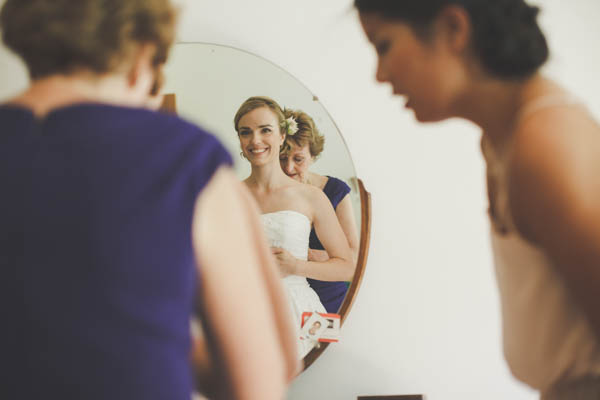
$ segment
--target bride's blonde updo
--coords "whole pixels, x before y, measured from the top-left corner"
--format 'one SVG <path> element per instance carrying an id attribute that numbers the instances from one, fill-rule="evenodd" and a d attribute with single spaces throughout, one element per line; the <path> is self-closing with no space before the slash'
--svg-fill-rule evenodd
<path id="1" fill-rule="evenodd" d="M 243 116 L 252 111 L 259 108 L 265 107 L 271 110 L 276 116 L 279 123 L 280 133 L 285 133 L 287 124 L 283 111 L 279 104 L 274 100 L 265 96 L 253 96 L 244 101 L 236 113 L 234 119 L 234 127 L 238 134 L 239 122 Z"/>

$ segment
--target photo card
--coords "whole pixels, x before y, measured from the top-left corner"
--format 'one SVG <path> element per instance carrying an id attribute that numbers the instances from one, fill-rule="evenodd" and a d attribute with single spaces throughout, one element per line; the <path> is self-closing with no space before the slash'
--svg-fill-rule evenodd
<path id="1" fill-rule="evenodd" d="M 322 313 L 304 312 L 302 315 L 302 322 L 301 326 L 302 338 L 316 340 L 320 342 L 338 342 L 340 335 L 340 315 L 332 313 Z"/>

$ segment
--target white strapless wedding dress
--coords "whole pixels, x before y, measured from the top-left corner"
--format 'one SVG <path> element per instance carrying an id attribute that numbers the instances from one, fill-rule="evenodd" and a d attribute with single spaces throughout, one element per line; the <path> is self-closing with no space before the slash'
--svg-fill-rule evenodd
<path id="1" fill-rule="evenodd" d="M 270 246 L 283 248 L 289 252 L 297 259 L 308 260 L 309 238 L 311 227 L 311 221 L 306 215 L 292 210 L 283 210 L 264 214 L 261 217 Z M 301 314 L 306 311 L 313 312 L 325 313 L 326 311 L 315 291 L 309 285 L 305 277 L 295 275 L 291 275 L 282 279 L 298 333 L 298 351 L 302 359 L 314 346 L 310 341 L 300 339 Z"/>

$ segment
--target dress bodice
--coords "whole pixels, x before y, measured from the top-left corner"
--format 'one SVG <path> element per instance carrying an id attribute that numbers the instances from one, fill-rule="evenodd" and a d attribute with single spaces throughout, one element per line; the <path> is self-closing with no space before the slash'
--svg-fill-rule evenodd
<path id="1" fill-rule="evenodd" d="M 266 213 L 261 216 L 263 224 L 269 243 L 273 247 L 279 247 L 288 251 L 296 258 L 303 260 L 307 260 L 308 254 L 308 243 L 312 222 L 307 216 L 299 212 L 291 210 L 282 210 L 277 212 Z"/>
<path id="2" fill-rule="evenodd" d="M 261 217 L 267 238 L 271 247 L 278 247 L 286 250 L 295 258 L 306 261 L 308 257 L 309 238 L 312 222 L 307 216 L 299 212 L 291 210 L 281 210 L 273 212 L 262 214 Z M 326 312 L 317 295 L 310 287 L 305 277 L 296 275 L 287 275 L 282 281 L 289 302 L 290 308 L 298 333 L 298 353 L 301 359 L 313 348 L 312 342 L 300 339 L 300 325 L 303 312 Z"/>

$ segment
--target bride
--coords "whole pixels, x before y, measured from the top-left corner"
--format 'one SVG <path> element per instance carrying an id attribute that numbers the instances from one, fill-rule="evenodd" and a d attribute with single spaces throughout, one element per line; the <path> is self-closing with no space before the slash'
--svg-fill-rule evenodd
<path id="1" fill-rule="evenodd" d="M 317 295 L 307 282 L 306 277 L 318 276 L 333 281 L 348 281 L 352 279 L 354 269 L 351 252 L 348 243 L 331 204 L 323 192 L 316 187 L 299 182 L 287 176 L 282 170 L 279 159 L 279 153 L 287 133 L 293 135 L 297 129 L 293 119 L 286 120 L 280 106 L 272 99 L 265 97 L 251 97 L 241 105 L 234 118 L 234 123 L 240 142 L 242 154 L 251 164 L 251 174 L 244 182 L 256 200 L 262 212 L 262 222 L 283 276 L 283 281 L 292 310 L 295 324 L 299 331 L 303 311 L 326 312 Z M 326 262 L 307 261 L 310 229 L 312 225 L 330 257 Z M 299 353 L 303 358 L 313 346 L 308 341 L 299 339 Z"/>

